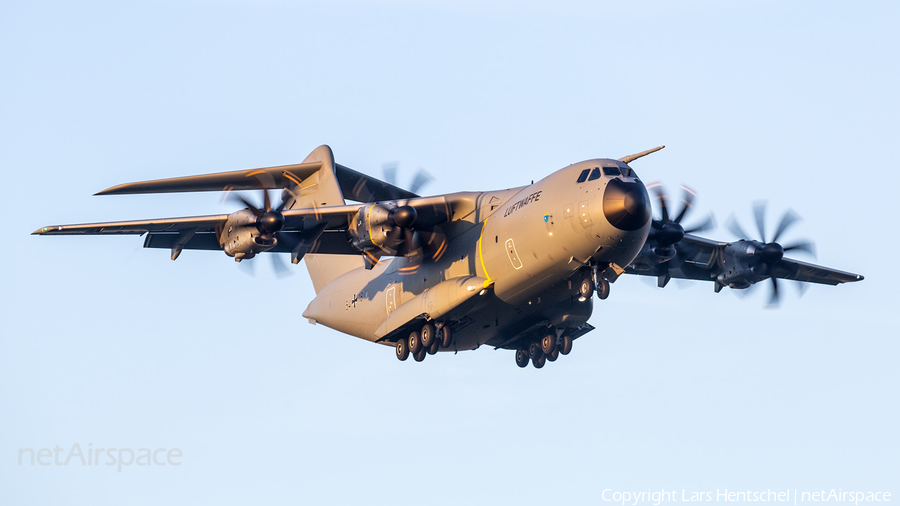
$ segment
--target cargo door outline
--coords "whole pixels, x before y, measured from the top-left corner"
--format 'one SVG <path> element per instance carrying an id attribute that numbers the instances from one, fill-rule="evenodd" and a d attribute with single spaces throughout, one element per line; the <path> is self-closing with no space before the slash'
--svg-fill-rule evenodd
<path id="1" fill-rule="evenodd" d="M 387 316 L 390 316 L 391 312 L 397 308 L 396 299 L 396 283 L 391 283 L 386 290 L 386 310 Z"/>
<path id="2" fill-rule="evenodd" d="M 516 270 L 521 269 L 523 265 L 518 255 L 512 238 L 508 238 L 505 243 L 507 254 L 512 266 Z"/>

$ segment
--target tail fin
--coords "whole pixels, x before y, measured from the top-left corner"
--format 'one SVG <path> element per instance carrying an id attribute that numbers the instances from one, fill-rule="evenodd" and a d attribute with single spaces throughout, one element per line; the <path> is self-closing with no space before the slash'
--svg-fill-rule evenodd
<path id="1" fill-rule="evenodd" d="M 300 181 L 296 181 L 292 188 L 293 196 L 297 203 L 291 208 L 311 208 L 344 205 L 345 202 L 336 176 L 334 158 L 331 148 L 323 144 L 311 152 L 302 163 L 321 163 L 321 167 L 310 176 Z"/>
<path id="2" fill-rule="evenodd" d="M 311 152 L 306 158 L 303 163 L 321 162 L 321 168 L 305 179 L 299 181 L 289 190 L 294 201 L 288 208 L 312 208 L 344 205 L 345 201 L 335 171 L 335 164 L 332 150 L 328 145 L 322 145 Z M 315 290 L 317 294 L 330 282 L 349 271 L 364 266 L 364 260 L 362 256 L 318 254 L 306 254 L 304 259 Z"/>

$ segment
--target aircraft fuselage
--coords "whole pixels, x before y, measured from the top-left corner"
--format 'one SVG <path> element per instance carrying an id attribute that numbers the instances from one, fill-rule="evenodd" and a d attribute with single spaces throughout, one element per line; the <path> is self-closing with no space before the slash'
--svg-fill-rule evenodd
<path id="1" fill-rule="evenodd" d="M 450 350 L 474 349 L 483 344 L 507 347 L 515 344 L 509 340 L 533 327 L 576 328 L 588 321 L 592 311 L 592 297 L 578 297 L 578 283 L 596 267 L 627 266 L 640 251 L 650 231 L 650 201 L 645 187 L 626 164 L 614 160 L 596 159 L 570 165 L 533 184 L 509 190 L 448 195 L 448 200 L 457 203 L 454 207 L 454 229 L 448 231 L 449 245 L 438 260 L 408 268 L 416 260 L 404 257 L 383 258 L 373 269 L 357 268 L 330 282 L 311 303 L 303 314 L 318 323 L 370 341 L 380 340 L 376 334 L 383 321 L 398 307 L 429 290 L 440 290 L 445 280 L 470 277 L 484 281 L 477 289 L 481 294 L 453 313 L 454 346 Z M 396 339 L 381 339 L 387 345 Z"/>

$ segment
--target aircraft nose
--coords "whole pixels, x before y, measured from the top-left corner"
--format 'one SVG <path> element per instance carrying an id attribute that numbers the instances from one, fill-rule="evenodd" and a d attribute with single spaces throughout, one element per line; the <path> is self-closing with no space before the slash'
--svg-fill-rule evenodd
<path id="1" fill-rule="evenodd" d="M 618 179 L 611 179 L 604 190 L 603 203 L 603 212 L 610 224 L 621 230 L 632 231 L 642 228 L 648 221 L 651 213 L 649 197 L 646 189 L 640 181 L 630 182 L 625 182 Z"/>

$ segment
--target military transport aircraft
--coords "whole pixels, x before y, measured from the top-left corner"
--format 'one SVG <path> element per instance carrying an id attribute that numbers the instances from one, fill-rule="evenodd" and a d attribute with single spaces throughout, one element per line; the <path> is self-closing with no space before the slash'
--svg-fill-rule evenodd
<path id="1" fill-rule="evenodd" d="M 564 167 L 532 185 L 496 191 L 464 192 L 424 197 L 335 163 L 331 148 L 319 146 L 300 164 L 122 184 L 102 191 L 98 195 L 209 191 L 263 190 L 263 204 L 259 207 L 238 196 L 245 207 L 232 214 L 42 227 L 34 235 L 101 234 L 145 234 L 144 247 L 169 249 L 174 261 L 184 249 L 220 250 L 240 263 L 264 252 L 289 252 L 294 264 L 304 259 L 316 293 L 303 314 L 308 320 L 354 336 L 394 347 L 400 361 L 412 355 L 417 362 L 439 351 L 473 350 L 483 345 L 514 350 L 516 363 L 524 368 L 530 361 L 537 369 L 571 351 L 574 340 L 594 329 L 588 322 L 593 310 L 593 294 L 606 300 L 612 283 L 623 273 L 654 276 L 662 288 L 672 278 L 706 280 L 719 292 L 724 287 L 741 290 L 770 279 L 772 304 L 779 300 L 778 279 L 834 285 L 862 280 L 862 276 L 785 258 L 788 250 L 812 251 L 809 242 L 783 246 L 776 241 L 798 218 L 786 213 L 769 241 L 765 237 L 763 206 L 755 208 L 760 237 L 753 241 L 735 221 L 730 228 L 741 240 L 719 243 L 693 234 L 709 227 L 709 221 L 687 230 L 680 224 L 692 207 L 693 192 L 687 190 L 679 213 L 671 215 L 665 194 L 656 186 L 661 218 L 653 220 L 648 189 L 629 164 L 663 146 L 619 159 L 592 159 Z M 281 202 L 274 206 L 268 195 L 270 189 L 281 190 Z"/>

